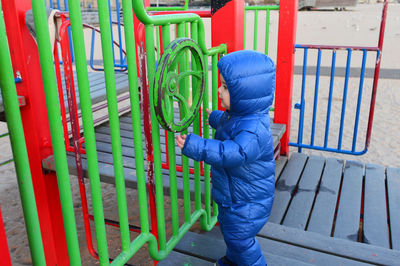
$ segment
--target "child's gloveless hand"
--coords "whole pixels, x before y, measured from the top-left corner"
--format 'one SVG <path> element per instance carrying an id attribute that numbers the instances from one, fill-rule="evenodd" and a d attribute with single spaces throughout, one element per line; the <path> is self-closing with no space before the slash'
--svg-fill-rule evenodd
<path id="1" fill-rule="evenodd" d="M 187 135 L 177 135 L 176 138 L 177 145 L 182 149 L 183 149 L 186 139 Z"/>
<path id="2" fill-rule="evenodd" d="M 208 112 L 208 117 L 206 121 L 206 125 L 209 125 L 209 117 L 212 112 L 212 110 L 210 109 L 206 109 L 207 114 Z"/>

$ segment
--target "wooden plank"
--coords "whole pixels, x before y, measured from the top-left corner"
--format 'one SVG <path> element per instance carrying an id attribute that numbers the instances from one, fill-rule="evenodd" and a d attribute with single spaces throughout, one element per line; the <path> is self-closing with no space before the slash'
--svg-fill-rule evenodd
<path id="1" fill-rule="evenodd" d="M 161 266 L 181 266 L 179 265 L 186 266 L 209 266 L 216 265 L 212 262 L 205 260 L 199 258 L 174 251 L 170 251 L 172 252 L 163 260 L 161 261 L 156 265 Z"/>
<path id="2" fill-rule="evenodd" d="M 380 247 L 357 242 L 354 242 L 338 238 L 335 238 L 308 231 L 301 230 L 272 223 L 267 223 L 257 235 L 274 240 L 283 242 L 291 245 L 313 250 L 346 258 L 365 263 L 369 263 L 377 265 L 400 265 L 400 251 Z M 327 265 L 338 265 L 328 262 Z"/>
<path id="3" fill-rule="evenodd" d="M 334 217 L 337 201 L 341 178 L 342 177 L 344 161 L 339 159 L 331 158 L 327 158 L 323 174 L 318 192 L 311 215 L 307 230 L 329 236 L 331 235 L 332 228 Z"/>
<path id="4" fill-rule="evenodd" d="M 386 200 L 385 175 L 385 170 L 383 166 L 381 166 L 370 164 L 365 165 L 365 176 L 364 199 L 363 231 L 363 242 L 366 243 L 383 247 L 389 248 L 389 239 L 388 222 Z"/>
<path id="5" fill-rule="evenodd" d="M 276 160 L 275 165 L 275 180 L 277 180 L 281 174 L 283 170 L 287 163 L 288 159 L 286 156 L 280 156 L 279 159 Z"/>
<path id="6" fill-rule="evenodd" d="M 307 156 L 303 154 L 299 153 L 293 153 L 288 162 L 286 166 L 276 184 L 275 197 L 269 221 L 276 223 L 281 223 L 284 215 L 291 199 L 292 194 L 296 187 L 299 179 L 304 167 L 307 160 Z"/>
<path id="7" fill-rule="evenodd" d="M 310 156 L 308 160 L 300 180 L 296 194 L 294 195 L 283 221 L 283 225 L 284 225 L 305 230 L 314 200 L 319 182 L 324 168 L 325 163 L 325 159 L 323 157 L 315 156 Z"/>
<path id="8" fill-rule="evenodd" d="M 266 259 L 268 265 L 307 265 L 312 264 L 321 265 L 325 264 L 332 265 L 359 265 L 362 263 L 359 262 L 331 254 L 320 252 L 305 248 L 287 244 L 278 240 L 274 240 L 266 238 L 258 237 L 256 238 L 259 243 Z M 208 260 L 215 261 L 219 258 L 225 255 L 226 250 L 226 246 L 223 240 L 209 237 L 191 232 L 188 232 L 177 245 L 174 250 L 188 255 Z"/>
<path id="9" fill-rule="evenodd" d="M 393 249 L 400 250 L 400 191 L 400 168 L 387 168 L 386 175 L 387 173 L 387 189 L 388 199 L 389 211 L 390 221 L 391 243 Z"/>
<path id="10" fill-rule="evenodd" d="M 345 167 L 338 210 L 334 231 L 334 236 L 337 237 L 354 241 L 358 240 L 360 224 L 361 194 L 362 196 L 362 184 L 364 172 L 364 166 L 362 163 L 354 161 L 347 161 Z"/>

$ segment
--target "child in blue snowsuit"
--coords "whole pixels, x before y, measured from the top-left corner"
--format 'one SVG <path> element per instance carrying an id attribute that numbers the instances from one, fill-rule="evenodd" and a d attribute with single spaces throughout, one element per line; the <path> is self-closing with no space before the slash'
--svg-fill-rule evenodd
<path id="1" fill-rule="evenodd" d="M 255 236 L 267 222 L 273 203 L 275 184 L 275 166 L 273 144 L 270 128 L 270 119 L 268 113 L 273 101 L 275 84 L 275 67 L 273 61 L 266 55 L 252 51 L 236 51 L 221 58 L 218 63 L 222 85 L 218 90 L 222 105 L 227 111 L 216 111 L 210 112 L 209 121 L 210 126 L 216 129 L 215 139 L 204 139 L 194 134 L 177 136 L 177 143 L 182 149 L 183 154 L 197 161 L 204 161 L 212 166 L 211 174 L 212 178 L 212 195 L 214 200 L 218 205 L 218 219 L 223 236 L 227 246 L 226 256 L 217 261 L 219 265 L 261 265 L 265 266 L 266 262 Z"/>

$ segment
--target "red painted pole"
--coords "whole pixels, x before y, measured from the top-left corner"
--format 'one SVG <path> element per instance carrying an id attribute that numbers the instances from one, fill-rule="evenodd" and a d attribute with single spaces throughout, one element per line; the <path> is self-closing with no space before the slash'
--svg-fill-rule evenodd
<path id="1" fill-rule="evenodd" d="M 1 265 L 6 266 L 10 266 L 12 265 L 9 251 L 7 241 L 4 225 L 2 217 L 1 209 L 1 205 L 0 207 L 0 255 Z"/>
<path id="2" fill-rule="evenodd" d="M 42 159 L 46 158 L 52 154 L 51 140 L 49 126 L 47 119 L 47 112 L 37 46 L 35 41 L 28 30 L 25 24 L 25 15 L 26 11 L 31 9 L 31 5 L 30 0 L 1 0 L 2 2 L 6 28 L 10 49 L 13 68 L 14 72 L 20 71 L 22 79 L 21 83 L 16 84 L 18 94 L 26 97 L 26 105 L 21 108 L 21 116 L 24 129 L 33 185 L 34 189 L 46 261 L 48 265 L 69 265 L 69 261 L 59 196 L 57 180 L 56 176 L 54 172 L 45 172 L 42 168 Z"/>
<path id="3" fill-rule="evenodd" d="M 286 131 L 281 140 L 281 154 L 288 156 L 289 154 L 289 149 L 288 145 L 289 141 L 291 116 L 293 80 L 294 68 L 294 58 L 295 60 L 294 48 L 296 37 L 297 15 L 298 1 L 288 0 L 280 0 L 279 21 L 278 43 L 277 58 L 276 83 L 275 101 L 274 123 L 286 124 Z"/>

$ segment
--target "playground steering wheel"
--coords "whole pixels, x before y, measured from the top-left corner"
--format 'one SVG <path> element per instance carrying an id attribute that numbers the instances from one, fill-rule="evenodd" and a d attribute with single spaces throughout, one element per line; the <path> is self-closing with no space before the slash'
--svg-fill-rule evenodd
<path id="1" fill-rule="evenodd" d="M 157 118 L 162 127 L 167 130 L 173 132 L 180 132 L 188 128 L 194 119 L 201 105 L 202 98 L 204 93 L 206 76 L 202 51 L 197 43 L 191 39 L 187 38 L 178 38 L 170 43 L 164 50 L 156 70 L 155 80 L 153 88 L 154 102 L 154 106 Z M 191 52 L 192 62 L 192 68 L 187 70 L 179 71 L 178 62 L 182 55 L 184 58 L 189 50 Z M 192 103 L 190 107 L 188 101 L 189 96 L 185 97 L 181 92 L 182 83 L 188 80 L 192 85 Z M 174 114 L 174 101 L 178 102 L 181 113 L 179 121 L 175 121 Z"/>

